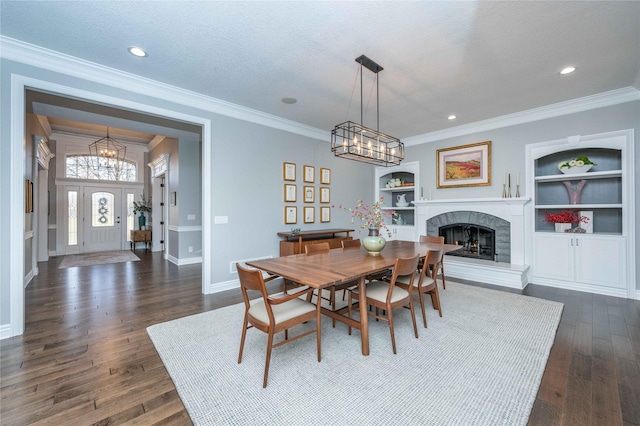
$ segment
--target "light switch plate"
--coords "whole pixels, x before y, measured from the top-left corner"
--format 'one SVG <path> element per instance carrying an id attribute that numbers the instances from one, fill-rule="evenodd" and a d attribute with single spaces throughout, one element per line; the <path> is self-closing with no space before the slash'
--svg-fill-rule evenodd
<path id="1" fill-rule="evenodd" d="M 215 216 L 214 219 L 214 224 L 224 224 L 228 223 L 228 216 Z"/>

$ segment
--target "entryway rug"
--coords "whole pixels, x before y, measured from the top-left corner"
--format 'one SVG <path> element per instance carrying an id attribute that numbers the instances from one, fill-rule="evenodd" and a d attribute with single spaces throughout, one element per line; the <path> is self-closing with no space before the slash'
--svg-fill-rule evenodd
<path id="1" fill-rule="evenodd" d="M 398 355 L 393 355 L 388 327 L 385 322 L 369 321 L 370 357 L 362 356 L 359 330 L 349 336 L 345 325 L 339 323 L 332 329 L 330 319 L 324 318 L 322 325 L 322 361 L 317 363 L 315 334 L 273 350 L 267 389 L 263 389 L 262 384 L 266 347 L 266 335 L 255 329 L 248 329 L 242 364 L 237 363 L 244 307 L 240 304 L 151 326 L 147 330 L 178 391 L 193 422 L 198 425 L 479 425 L 526 425 L 554 339 L 563 307 L 561 303 L 449 282 L 441 293 L 443 319 L 429 305 L 427 330 L 422 327 L 418 304 L 419 339 L 414 339 L 409 310 L 401 309 L 393 312 Z"/>
<path id="2" fill-rule="evenodd" d="M 91 253 L 74 255 L 66 255 L 60 264 L 58 268 L 61 269 L 73 267 L 95 265 L 102 264 L 119 263 L 133 261 L 137 261 L 141 260 L 132 252 L 127 250 L 122 251 L 112 251 Z"/>

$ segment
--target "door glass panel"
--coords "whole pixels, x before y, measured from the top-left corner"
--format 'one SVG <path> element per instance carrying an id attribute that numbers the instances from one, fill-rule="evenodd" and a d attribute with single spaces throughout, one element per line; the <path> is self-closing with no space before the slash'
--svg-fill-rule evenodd
<path id="1" fill-rule="evenodd" d="M 115 197 L 113 193 L 105 192 L 96 192 L 92 194 L 92 208 L 91 219 L 93 227 L 108 227 L 114 226 L 114 201 Z"/>
<path id="2" fill-rule="evenodd" d="M 126 204 L 127 208 L 126 235 L 127 241 L 131 241 L 131 231 L 134 230 L 134 223 L 135 215 L 133 211 L 134 207 L 133 205 L 134 199 L 135 194 L 127 194 Z"/>
<path id="3" fill-rule="evenodd" d="M 73 246 L 77 245 L 78 233 L 78 207 L 77 203 L 78 199 L 78 191 L 68 191 L 68 245 Z"/>

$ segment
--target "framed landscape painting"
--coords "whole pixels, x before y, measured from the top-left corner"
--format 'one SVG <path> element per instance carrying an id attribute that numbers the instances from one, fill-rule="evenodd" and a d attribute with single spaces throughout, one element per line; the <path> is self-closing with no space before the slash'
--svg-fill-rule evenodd
<path id="1" fill-rule="evenodd" d="M 443 188 L 482 186 L 487 186 L 491 185 L 491 142 L 487 141 L 478 143 L 437 150 L 437 188 Z"/>

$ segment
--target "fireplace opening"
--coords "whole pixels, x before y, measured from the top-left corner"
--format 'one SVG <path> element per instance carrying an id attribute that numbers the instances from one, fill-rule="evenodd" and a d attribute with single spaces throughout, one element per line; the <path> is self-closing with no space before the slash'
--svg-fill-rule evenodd
<path id="1" fill-rule="evenodd" d="M 455 244 L 460 246 L 460 249 L 446 253 L 448 255 L 491 260 L 495 260 L 495 232 L 493 229 L 479 225 L 466 223 L 458 223 L 439 227 L 439 235 L 445 237 L 445 244 Z"/>

